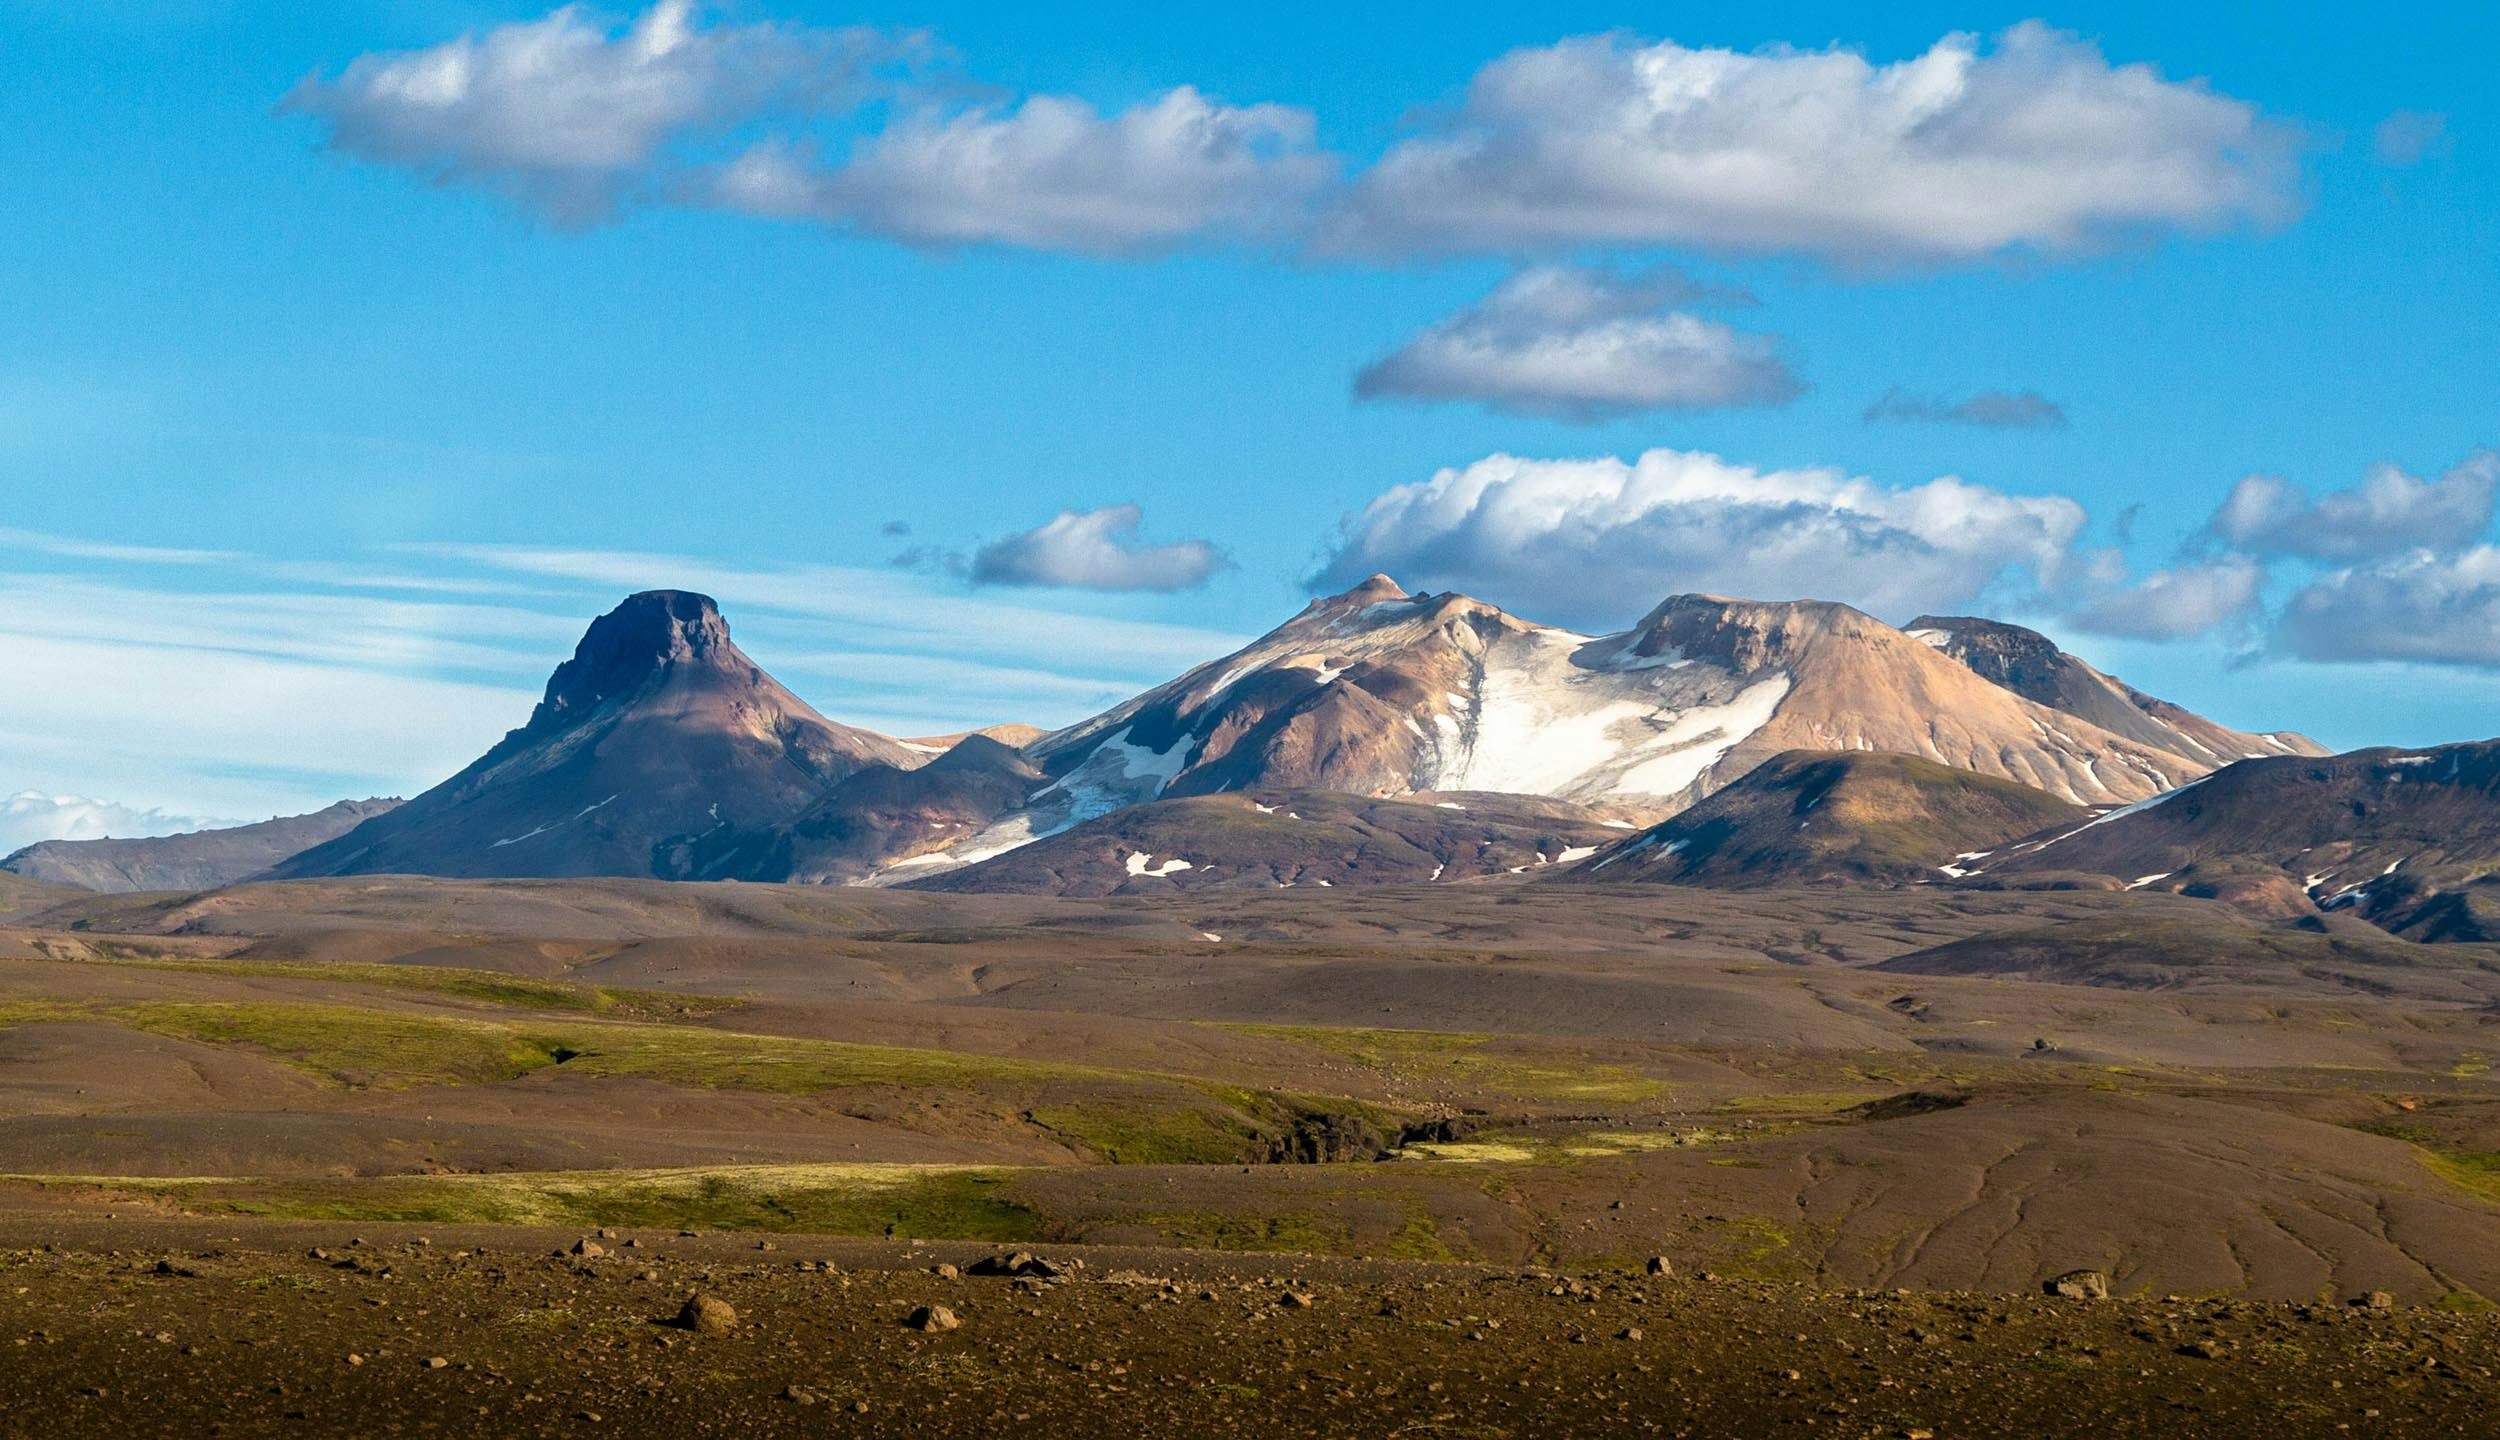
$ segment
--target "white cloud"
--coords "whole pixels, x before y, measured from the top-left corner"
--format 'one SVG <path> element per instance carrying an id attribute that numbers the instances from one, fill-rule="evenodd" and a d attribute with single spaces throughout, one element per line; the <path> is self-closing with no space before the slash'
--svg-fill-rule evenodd
<path id="1" fill-rule="evenodd" d="M 1522 270 L 1481 301 L 1428 328 L 1392 354 L 1361 369 L 1354 385 L 1358 397 L 1480 401 L 1494 410 L 1595 421 L 1640 411 L 1778 405 L 1802 390 L 1772 337 L 1739 333 L 1724 323 L 1668 307 L 1708 297 L 1672 271 L 1626 276 L 1603 270 L 1546 266 Z"/>
<path id="2" fill-rule="evenodd" d="M 1861 417 L 1867 424 L 1885 421 L 1958 424 L 1987 428 L 2062 428 L 2069 422 L 2061 406 L 2034 391 L 1983 391 L 1956 402 L 1937 397 L 1917 395 L 1895 386 L 1870 406 Z"/>
<path id="3" fill-rule="evenodd" d="M 2099 633 L 2143 639 L 2176 640 L 2192 638 L 2254 613 L 2265 578 L 2264 568 L 2242 557 L 2230 557 L 2210 563 L 2178 565 L 2105 590 L 2078 607 L 2070 617 L 2076 624 Z"/>
<path id="4" fill-rule="evenodd" d="M 1137 541 L 1143 510 L 1133 503 L 1083 511 L 1065 511 L 1043 525 L 981 547 L 972 558 L 971 581 L 976 585 L 1063 587 L 1115 591 L 1174 591 L 1198 586 L 1230 563 L 1222 551 L 1208 541 L 1194 539 L 1147 547 Z"/>
<path id="5" fill-rule="evenodd" d="M 2069 498 L 2012 496 L 1950 477 L 1900 489 L 1826 469 L 1758 471 L 1705 454 L 1659 449 L 1636 459 L 1531 460 L 1499 455 L 1385 492 L 1347 521 L 1336 553 L 1313 583 L 1331 589 L 1383 570 L 1413 587 L 1463 589 L 1539 617 L 1599 628 L 1616 626 L 1669 592 L 1704 590 L 1758 598 L 1809 597 L 1845 601 L 1882 615 L 1953 610 L 2000 581 L 2049 580 L 2065 562 L 2086 514 Z"/>
<path id="6" fill-rule="evenodd" d="M 2250 474 L 2236 485 L 2208 523 L 2208 533 L 2233 546 L 2260 555 L 2295 555 L 2333 562 L 2404 553 L 2419 548 L 2450 551 L 2476 542 L 2490 524 L 2500 492 L 2500 451 L 2479 449 L 2435 480 L 2423 480 L 2390 463 L 2373 466 L 2358 487 L 2313 498 L 2303 487 L 2275 477 Z"/>
<path id="7" fill-rule="evenodd" d="M 1478 72 L 1460 109 L 1391 149 L 1365 177 L 1333 228 L 1337 244 L 1389 251 L 1516 251 L 1591 245 L 1684 245 L 1747 253 L 1807 253 L 1853 262 L 1968 260 L 2018 248 L 2061 253 L 2145 232 L 2215 229 L 2288 211 L 2291 138 L 2249 104 L 2138 65 L 2113 66 L 2090 44 L 2031 21 L 2004 32 L 1989 50 L 1968 34 L 1949 34 L 1918 58 L 1879 66 L 1852 51 L 1694 49 L 1612 33 L 1511 52 Z"/>
<path id="8" fill-rule="evenodd" d="M 1270 104 L 1231 107 L 1184 86 L 1107 118 L 1077 98 L 1036 95 L 1014 109 L 913 113 L 866 141 L 845 161 L 828 167 L 783 141 L 760 145 L 720 170 L 705 189 L 712 203 L 741 212 L 845 225 L 910 244 L 937 247 L 996 244 L 1095 254 L 1147 254 L 1205 238 L 1256 238 L 1280 235 L 1300 216 L 1308 197 L 1334 175 L 1334 161 L 1314 150 L 1315 121 L 1305 110 Z"/>
<path id="9" fill-rule="evenodd" d="M 366 160 L 416 170 L 442 183 L 484 187 L 563 224 L 595 224 L 648 184 L 672 143 L 725 130 L 785 104 L 807 112 L 849 104 L 869 66 L 915 50 L 916 38 L 775 24 L 704 26 L 693 0 L 661 0 L 623 31 L 587 7 L 570 3 L 539 20 L 505 24 L 424 50 L 366 55 L 350 62 L 337 77 L 310 76 L 284 98 L 280 109 L 327 120 L 331 147 Z"/>
<path id="10" fill-rule="evenodd" d="M 2302 658 L 2326 661 L 2412 660 L 2485 667 L 2500 666 L 2500 549 L 2483 543 L 2449 557 L 2425 551 L 2363 567 L 2332 572 L 2299 589 L 2286 604 L 2273 629 L 2274 648 Z"/>
<path id="11" fill-rule="evenodd" d="M 61 796 L 30 790 L 0 798 L 0 859 L 41 841 L 150 837 L 214 828 L 231 822 L 176 815 L 75 796 Z"/>

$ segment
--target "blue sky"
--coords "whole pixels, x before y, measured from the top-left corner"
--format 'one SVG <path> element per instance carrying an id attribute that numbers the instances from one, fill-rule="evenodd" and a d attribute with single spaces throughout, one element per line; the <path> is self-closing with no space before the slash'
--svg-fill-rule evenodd
<path id="1" fill-rule="evenodd" d="M 755 655 L 837 719 L 907 731 L 1075 718 L 1289 614 L 1314 576 L 1383 557 L 1408 578 L 1586 628 L 1628 624 L 1670 590 L 1756 582 L 1865 603 L 1985 610 L 2034 623 L 2126 679 L 2235 724 L 2301 728 L 2337 745 L 2483 737 L 2500 656 L 2500 574 L 2477 447 L 2500 444 L 2500 116 L 2481 63 L 2500 43 L 2491 6 L 2308 7 L 1514 6 L 1263 6 L 1257 13 L 940 4 L 881 10 L 748 0 L 684 16 L 689 44 L 722 44 L 687 115 L 601 182 L 613 208 L 567 212 L 585 172 L 516 171 L 511 146 L 562 130 L 569 112 L 524 86 L 495 115 L 431 115 L 416 150 L 404 98 L 355 69 L 550 22 L 547 4 L 20 0 L 1 21 L 0 570 L 15 618 L 0 642 L 19 694 L 0 704 L 0 789 L 94 796 L 171 818 L 249 816 L 433 781 L 513 723 L 584 620 L 635 587 L 712 587 Z M 2026 120 L 1973 99 L 1944 156 L 1880 140 L 1776 214 L 1709 190 L 1491 217 L 1519 162 L 1495 145 L 1460 183 L 1387 190 L 1383 157 L 1496 126 L 1469 85 L 1510 53 L 1597 55 L 1589 84 L 1721 46 L 1844 110 L 1871 93 L 1823 65 L 1837 47 L 1880 73 L 1965 33 L 1982 78 L 2032 19 L 2119 136 L 2042 158 L 1986 131 Z M 918 118 L 1004 126 L 1037 96 L 1107 121 L 1179 88 L 1251 137 L 1226 166 L 1109 149 L 1121 193 L 1081 193 L 1092 129 L 1019 175 L 1013 150 L 973 178 L 870 146 Z M 763 68 L 815 64 L 848 26 L 882 75 L 835 99 L 737 104 Z M 1600 466 L 1486 479 L 1477 462 L 1623 459 L 1717 455 L 1731 474 L 1654 461 L 1666 503 Z M 2062 425 L 1865 418 L 1896 390 L 1915 413 L 2028 395 Z M 1477 509 L 1437 531 L 1394 494 L 1448 469 Z M 1578 318 L 1496 297 L 1523 270 L 1578 284 Z M 747 154 L 785 159 L 798 187 L 727 194 L 722 167 Z M 1547 144 L 1621 146 L 1553 127 L 1624 98 L 1597 90 L 1533 118 Z M 1534 491 L 1575 518 L 1524 540 L 1493 508 Z M 624 47 L 648 5 L 572 16 L 577 35 Z M 1712 133 L 1779 150 L 1758 109 L 1725 101 Z M 1941 203 L 1895 216 L 1886 199 L 1942 177 Z M 1391 393 L 1357 399 L 1356 372 L 1395 356 Z M 2240 522 L 2217 512 L 2252 473 L 2301 487 L 2244 493 Z M 1031 541 L 1056 515 L 1125 505 L 1118 514 Z M 2357 489 L 2389 462 L 2420 484 Z M 1867 175 L 1859 209 L 1823 203 Z"/>

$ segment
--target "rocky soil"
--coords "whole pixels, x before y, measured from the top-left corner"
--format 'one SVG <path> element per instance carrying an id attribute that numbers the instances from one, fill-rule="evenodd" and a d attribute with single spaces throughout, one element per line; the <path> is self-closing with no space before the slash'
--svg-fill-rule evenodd
<path id="1" fill-rule="evenodd" d="M 0 1218 L 0 1435 L 350 1435 L 1473 1436 L 2390 1436 L 2500 1433 L 2485 1400 L 2500 1358 L 2500 1317 L 2370 1305 L 1832 1290 L 1635 1270 L 1574 1273 L 1412 1263 L 1053 1248 L 1026 1259 L 965 1245 L 775 1237 L 78 1217 L 31 1212 Z"/>

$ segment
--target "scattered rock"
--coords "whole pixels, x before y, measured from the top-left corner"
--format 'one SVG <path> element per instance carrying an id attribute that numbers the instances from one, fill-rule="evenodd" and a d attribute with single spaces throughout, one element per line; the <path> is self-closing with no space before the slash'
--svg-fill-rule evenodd
<path id="1" fill-rule="evenodd" d="M 1073 1267 L 1053 1262 L 1030 1252 L 1018 1251 L 977 1260 L 969 1268 L 969 1273 L 978 1276 L 1055 1279 L 1070 1274 Z"/>
<path id="2" fill-rule="evenodd" d="M 571 1248 L 570 1255 L 586 1259 L 594 1259 L 604 1257 L 608 1252 L 604 1246 L 591 1239 L 578 1240 Z"/>
<path id="3" fill-rule="evenodd" d="M 2392 1292 L 2384 1290 L 2374 1290 L 2369 1292 L 2357 1303 L 2364 1308 L 2375 1311 L 2392 1311 L 2395 1307 L 2396 1299 Z"/>
<path id="4" fill-rule="evenodd" d="M 951 1264 L 941 1263 L 932 1267 L 932 1272 L 937 1278 L 952 1280 L 960 1277 L 959 1268 Z"/>
<path id="5" fill-rule="evenodd" d="M 1316 1304 L 1315 1298 L 1311 1293 L 1288 1290 L 1281 1295 L 1276 1303 L 1286 1308 L 1311 1308 Z"/>
<path id="6" fill-rule="evenodd" d="M 908 1327 L 926 1332 L 937 1332 L 951 1330 L 959 1327 L 960 1321 L 951 1309 L 945 1306 L 923 1305 L 914 1309 L 906 1321 Z"/>
<path id="7" fill-rule="evenodd" d="M 2087 1268 L 2064 1273 L 2044 1283 L 2044 1289 L 2047 1294 L 2063 1299 L 2090 1300 L 2107 1299 L 2110 1293 L 2109 1278 L 2105 1273 Z"/>
<path id="8" fill-rule="evenodd" d="M 1653 1256 L 1646 1263 L 1646 1273 L 1652 1276 L 1668 1277 L 1674 1275 L 1674 1267 L 1670 1258 L 1665 1256 Z"/>
<path id="9" fill-rule="evenodd" d="M 737 1322 L 736 1310 L 729 1303 L 709 1295 L 699 1294 L 688 1297 L 674 1323 L 680 1328 L 702 1334 L 723 1334 L 735 1329 Z"/>

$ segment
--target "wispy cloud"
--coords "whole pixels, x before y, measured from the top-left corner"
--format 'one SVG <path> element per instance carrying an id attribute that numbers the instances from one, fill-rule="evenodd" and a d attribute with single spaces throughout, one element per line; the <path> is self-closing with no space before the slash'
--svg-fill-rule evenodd
<path id="1" fill-rule="evenodd" d="M 2444 113 L 2400 109 L 2383 119 L 2373 130 L 2373 156 L 2379 164 L 2395 168 L 2409 168 L 2450 153 L 2455 146 Z"/>
<path id="2" fill-rule="evenodd" d="M 180 566 L 115 570 L 100 556 L 82 573 L 13 571 L 0 559 L 0 606 L 13 620 L 0 634 L 0 790 L 107 796 L 179 816 L 292 814 L 350 795 L 415 792 L 447 776 L 526 718 L 550 670 L 570 652 L 586 621 L 634 590 L 678 585 L 719 597 L 743 646 L 834 718 L 903 733 L 938 733 L 1008 720 L 1063 724 L 1242 643 L 1236 634 L 968 596 L 959 583 L 842 566 L 729 567 L 681 556 L 536 547 L 436 545 L 389 549 L 346 563 L 203 555 Z"/>
<path id="3" fill-rule="evenodd" d="M 1955 424 L 1997 429 L 2064 428 L 2069 419 L 2061 406 L 2035 391 L 1983 391 L 1958 401 L 1916 394 L 1896 386 L 1877 399 L 1861 416 L 1866 423 L 1893 422 Z"/>
<path id="4" fill-rule="evenodd" d="M 96 560 L 151 565 L 209 565 L 237 561 L 246 557 L 231 551 L 147 546 L 88 540 L 0 526 L 0 549 L 36 553 L 62 558 Z"/>

